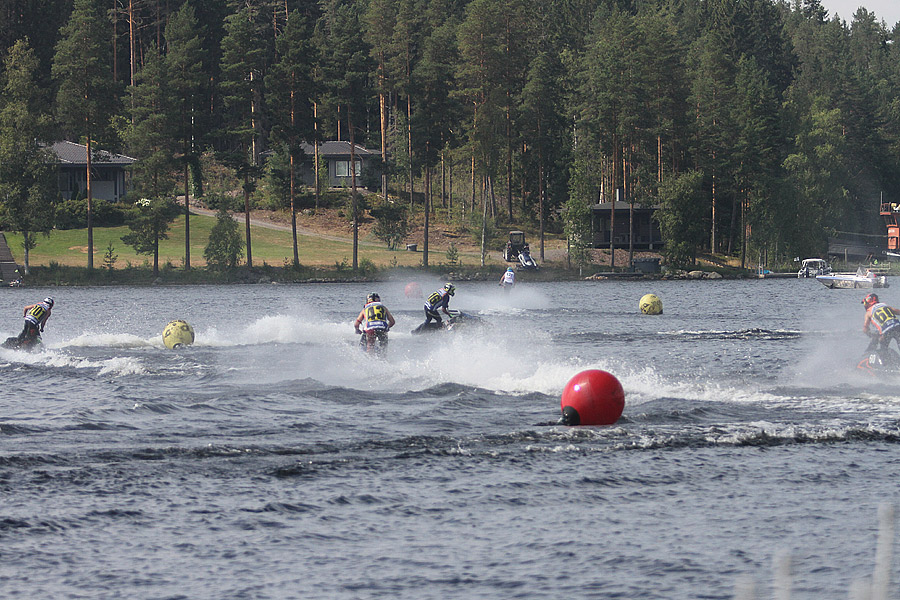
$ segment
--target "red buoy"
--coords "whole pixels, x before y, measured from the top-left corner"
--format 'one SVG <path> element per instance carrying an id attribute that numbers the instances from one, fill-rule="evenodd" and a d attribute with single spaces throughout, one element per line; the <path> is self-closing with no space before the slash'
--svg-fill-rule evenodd
<path id="1" fill-rule="evenodd" d="M 625 403 L 623 387 L 616 377 L 605 371 L 594 369 L 580 372 L 568 381 L 562 393 L 561 404 L 563 415 L 562 422 L 566 425 L 610 425 L 616 423 L 623 411 Z"/>
<path id="2" fill-rule="evenodd" d="M 405 293 L 406 297 L 411 298 L 418 298 L 422 297 L 422 292 L 420 287 L 417 282 L 411 282 L 406 285 L 405 289 Z"/>

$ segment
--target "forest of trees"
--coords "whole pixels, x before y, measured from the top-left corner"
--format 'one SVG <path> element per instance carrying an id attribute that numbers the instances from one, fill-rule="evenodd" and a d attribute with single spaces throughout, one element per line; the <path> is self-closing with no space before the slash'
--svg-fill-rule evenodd
<path id="1" fill-rule="evenodd" d="M 833 232 L 882 232 L 878 202 L 900 200 L 900 23 L 892 27 L 861 7 L 849 23 L 830 16 L 817 0 L 223 0 L 0 0 L 0 202 L 4 226 L 25 233 L 26 245 L 53 226 L 54 178 L 45 144 L 62 138 L 138 158 L 131 180 L 137 197 L 160 203 L 203 194 L 202 153 L 210 152 L 241 181 L 246 222 L 246 261 L 253 264 L 249 222 L 252 196 L 264 174 L 259 154 L 269 150 L 288 188 L 287 206 L 295 217 L 295 173 L 302 143 L 341 138 L 385 153 L 380 189 L 429 216 L 436 204 L 448 218 L 532 223 L 541 230 L 566 231 L 573 249 L 589 243 L 589 204 L 615 198 L 639 205 L 655 205 L 670 262 L 685 265 L 699 252 L 727 254 L 754 265 L 759 255 L 783 257 L 823 253 Z M 89 245 L 92 211 L 90 185 L 86 196 Z M 190 266 L 189 219 L 185 240 L 186 267 Z M 351 213 L 355 224 L 358 210 L 354 188 Z"/>

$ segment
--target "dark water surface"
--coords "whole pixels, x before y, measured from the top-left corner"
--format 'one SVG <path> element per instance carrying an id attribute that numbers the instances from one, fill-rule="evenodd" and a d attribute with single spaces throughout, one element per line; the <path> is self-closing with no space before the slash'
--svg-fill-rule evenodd
<path id="1" fill-rule="evenodd" d="M 16 289 L 4 290 L 2 337 L 19 333 L 21 307 L 51 293 L 57 302 L 38 355 L 0 349 L 0 595 L 4 598 L 412 598 L 420 599 L 525 598 L 733 598 L 736 580 L 753 578 L 762 597 L 771 597 L 773 556 L 791 554 L 794 599 L 846 598 L 852 582 L 873 573 L 878 505 L 897 502 L 900 467 L 900 381 L 866 378 L 854 368 L 867 341 L 861 334 L 863 290 L 827 290 L 813 280 L 700 282 L 590 282 L 522 285 L 507 298 L 492 284 L 460 283 L 451 306 L 481 316 L 486 326 L 435 337 L 408 334 L 421 319 L 421 301 L 402 296 L 406 281 L 361 285 Z M 584 368 L 602 368 L 618 376 L 626 392 L 626 411 L 615 427 L 557 427 L 560 392 L 569 378 Z M 378 291 L 398 318 L 386 360 L 370 359 L 357 351 L 351 325 L 368 291 Z M 193 324 L 197 343 L 178 352 L 164 349 L 160 333 L 176 317 Z M 653 318 L 639 314 L 638 299 L 650 291 L 660 296 L 666 312 Z M 882 299 L 900 305 L 900 289 L 889 288 Z"/>

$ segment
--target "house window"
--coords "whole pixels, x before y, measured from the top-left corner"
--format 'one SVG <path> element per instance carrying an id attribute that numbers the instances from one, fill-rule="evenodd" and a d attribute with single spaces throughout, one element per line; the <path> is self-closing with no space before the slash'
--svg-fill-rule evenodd
<path id="1" fill-rule="evenodd" d="M 350 168 L 349 170 L 350 161 L 335 161 L 335 177 L 350 177 Z M 356 161 L 355 166 L 356 176 L 359 177 L 361 173 L 361 161 Z"/>

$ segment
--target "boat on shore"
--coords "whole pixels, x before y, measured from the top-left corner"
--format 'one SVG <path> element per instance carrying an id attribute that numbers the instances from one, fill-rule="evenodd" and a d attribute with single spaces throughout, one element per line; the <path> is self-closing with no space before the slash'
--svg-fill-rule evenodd
<path id="1" fill-rule="evenodd" d="M 826 275 L 817 275 L 816 280 L 820 282 L 828 288 L 850 289 L 884 288 L 889 287 L 886 276 L 882 274 L 878 274 L 872 270 L 861 267 L 854 273 L 834 273 Z"/>
<path id="2" fill-rule="evenodd" d="M 802 261 L 801 266 L 797 274 L 797 278 L 804 278 L 815 277 L 821 275 L 831 275 L 833 274 L 831 266 L 824 259 L 818 258 L 807 258 Z"/>

